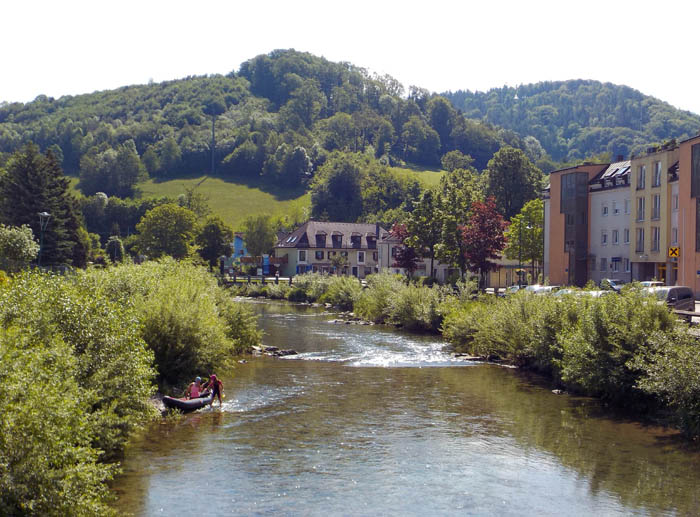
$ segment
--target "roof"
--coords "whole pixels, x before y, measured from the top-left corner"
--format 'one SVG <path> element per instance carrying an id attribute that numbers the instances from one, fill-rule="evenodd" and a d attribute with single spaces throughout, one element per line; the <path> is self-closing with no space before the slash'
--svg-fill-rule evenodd
<path id="1" fill-rule="evenodd" d="M 326 235 L 326 248 L 352 248 L 351 237 L 360 237 L 360 249 L 369 249 L 367 238 L 380 240 L 388 231 L 376 224 L 333 222 L 309 221 L 278 241 L 276 248 L 316 248 L 316 235 Z M 333 245 L 334 238 L 340 240 L 339 245 Z"/>
<path id="2" fill-rule="evenodd" d="M 589 184 L 593 184 L 605 181 L 610 181 L 614 184 L 619 183 L 619 180 L 624 178 L 629 175 L 631 164 L 631 160 L 629 160 L 612 163 L 590 180 Z"/>

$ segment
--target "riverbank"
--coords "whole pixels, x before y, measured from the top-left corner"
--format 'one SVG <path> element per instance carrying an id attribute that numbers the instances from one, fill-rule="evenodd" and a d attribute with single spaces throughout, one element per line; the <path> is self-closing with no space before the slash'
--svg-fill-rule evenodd
<path id="1" fill-rule="evenodd" d="M 667 424 L 677 426 L 690 440 L 700 439 L 700 342 L 687 326 L 656 300 L 631 286 L 618 295 L 592 297 L 573 294 L 560 297 L 542 296 L 520 293 L 504 298 L 487 295 L 475 296 L 472 284 L 462 284 L 455 287 L 407 285 L 403 278 L 387 274 L 372 275 L 366 279 L 366 289 L 354 278 L 310 274 L 297 276 L 293 287 L 280 284 L 242 286 L 237 293 L 244 295 L 330 304 L 340 310 L 351 311 L 366 321 L 394 325 L 408 330 L 441 333 L 457 354 L 495 359 L 542 374 L 551 380 L 554 388 L 599 398 L 611 404 L 632 409 L 641 417 L 663 414 Z"/>
<path id="2" fill-rule="evenodd" d="M 118 472 L 124 449 L 132 434 L 159 415 L 150 399 L 158 387 L 164 391 L 201 373 L 224 367 L 233 355 L 260 342 L 256 319 L 247 306 L 235 302 L 205 269 L 188 263 L 166 260 L 138 265 L 125 265 L 81 271 L 66 276 L 29 272 L 18 274 L 0 285 L 0 462 L 0 515 L 113 515 L 108 503 L 112 499 L 106 483 Z"/>

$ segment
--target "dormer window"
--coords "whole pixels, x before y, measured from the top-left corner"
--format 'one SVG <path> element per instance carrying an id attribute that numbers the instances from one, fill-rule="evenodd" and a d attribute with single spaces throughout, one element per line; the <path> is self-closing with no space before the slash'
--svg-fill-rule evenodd
<path id="1" fill-rule="evenodd" d="M 367 239 L 367 247 L 370 249 L 376 249 L 376 238 L 374 235 L 370 236 L 368 235 L 366 239 Z"/>
<path id="2" fill-rule="evenodd" d="M 319 248 L 325 248 L 326 246 L 326 233 L 324 232 L 320 232 L 315 235 L 316 240 L 316 247 Z"/>
<path id="3" fill-rule="evenodd" d="M 332 241 L 332 247 L 335 248 L 342 248 L 342 234 L 338 232 L 334 232 L 331 237 Z"/>
<path id="4" fill-rule="evenodd" d="M 355 234 L 351 235 L 351 247 L 354 248 L 360 248 L 361 246 L 361 235 L 359 234 Z"/>

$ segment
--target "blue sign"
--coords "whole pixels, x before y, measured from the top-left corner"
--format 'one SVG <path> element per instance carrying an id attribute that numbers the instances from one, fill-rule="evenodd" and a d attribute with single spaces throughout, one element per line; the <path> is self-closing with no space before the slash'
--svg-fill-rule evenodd
<path id="1" fill-rule="evenodd" d="M 263 263 L 263 274 L 265 275 L 269 275 L 270 273 L 270 256 L 266 254 L 265 253 L 262 257 Z"/>

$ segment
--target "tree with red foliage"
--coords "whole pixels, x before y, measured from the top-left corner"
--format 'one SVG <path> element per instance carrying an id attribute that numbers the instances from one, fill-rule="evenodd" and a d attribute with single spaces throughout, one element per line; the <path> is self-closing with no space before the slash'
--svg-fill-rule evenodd
<path id="1" fill-rule="evenodd" d="M 395 223 L 390 232 L 391 236 L 401 241 L 402 246 L 397 249 L 392 267 L 402 268 L 406 271 L 407 279 L 410 280 L 418 265 L 418 256 L 415 248 L 406 244 L 407 239 L 411 236 L 406 225 L 401 223 Z"/>
<path id="2" fill-rule="evenodd" d="M 490 197 L 484 202 L 474 201 L 471 206 L 471 212 L 468 223 L 462 227 L 462 234 L 464 245 L 464 255 L 471 271 L 479 271 L 479 288 L 483 289 L 487 272 L 495 268 L 495 263 L 490 259 L 498 259 L 507 242 L 504 232 L 508 224 L 497 210 L 494 197 Z"/>

